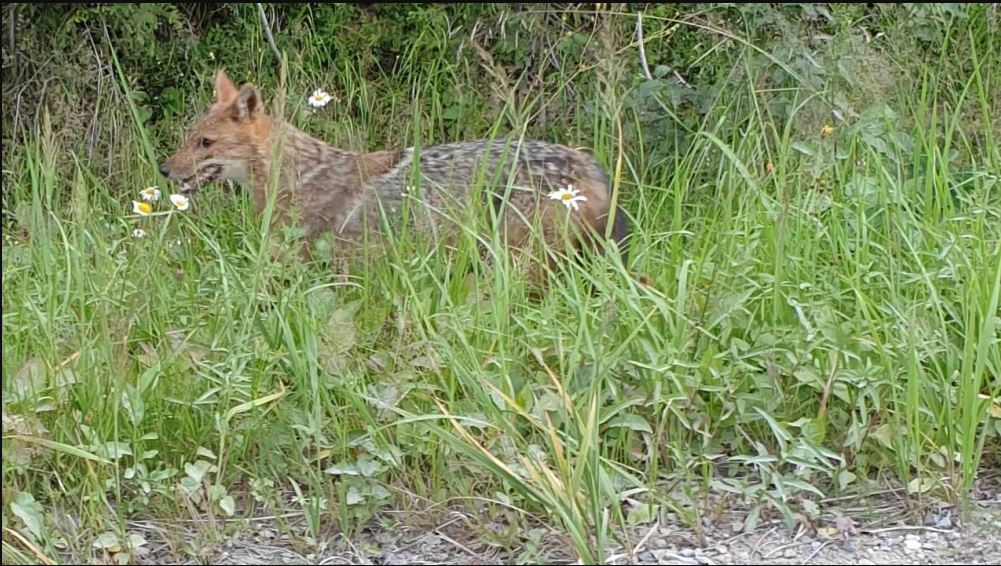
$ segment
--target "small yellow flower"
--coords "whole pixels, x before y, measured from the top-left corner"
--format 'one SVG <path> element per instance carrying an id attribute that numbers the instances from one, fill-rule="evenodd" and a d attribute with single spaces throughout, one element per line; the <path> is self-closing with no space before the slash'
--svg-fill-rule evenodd
<path id="1" fill-rule="evenodd" d="M 177 210 L 183 211 L 188 209 L 190 205 L 190 200 L 186 196 L 179 194 L 171 194 L 169 198 Z"/>
<path id="2" fill-rule="evenodd" d="M 157 186 L 150 186 L 140 191 L 140 195 L 142 199 L 148 202 L 154 202 L 160 199 L 160 192 Z"/>
<path id="3" fill-rule="evenodd" d="M 579 190 L 575 189 L 573 185 L 569 185 L 564 189 L 552 192 L 548 195 L 551 200 L 559 200 L 569 209 L 578 210 L 578 201 L 588 201 L 587 197 L 579 194 Z"/>
<path id="4" fill-rule="evenodd" d="M 820 132 L 821 136 L 822 137 L 826 137 L 832 134 L 834 130 L 833 126 L 829 124 L 824 124 L 821 128 Z"/>
<path id="5" fill-rule="evenodd" d="M 152 213 L 152 209 L 151 205 L 145 202 L 132 201 L 133 208 L 133 212 L 139 215 L 143 216 L 147 216 Z"/>

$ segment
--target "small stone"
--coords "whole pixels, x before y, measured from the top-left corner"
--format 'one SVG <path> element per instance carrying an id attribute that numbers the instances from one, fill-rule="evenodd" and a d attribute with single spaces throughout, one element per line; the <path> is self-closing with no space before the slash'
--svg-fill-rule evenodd
<path id="1" fill-rule="evenodd" d="M 735 534 L 739 533 L 743 530 L 744 526 L 742 522 L 731 522 L 730 527 L 731 531 Z"/>
<path id="2" fill-rule="evenodd" d="M 908 538 L 904 540 L 904 547 L 909 551 L 915 551 L 920 550 L 922 545 L 919 540 Z"/>
<path id="3" fill-rule="evenodd" d="M 855 547 L 851 540 L 845 539 L 842 544 L 841 547 L 845 552 L 852 553 L 856 551 Z"/>
<path id="4" fill-rule="evenodd" d="M 655 563 L 656 559 L 652 553 L 648 551 L 644 551 L 639 554 L 637 558 L 640 562 L 645 563 Z"/>
<path id="5" fill-rule="evenodd" d="M 843 515 L 838 517 L 835 521 L 835 527 L 840 533 L 844 533 L 851 532 L 854 527 L 854 521 L 849 517 Z"/>
<path id="6" fill-rule="evenodd" d="M 661 538 L 657 538 L 652 541 L 652 546 L 659 549 L 666 548 L 667 546 L 667 542 L 665 539 Z"/>
<path id="7" fill-rule="evenodd" d="M 678 555 L 674 551 L 667 549 L 659 549 L 651 552 L 657 564 L 694 564 L 694 561 L 687 562 L 683 561 L 679 561 Z"/>
<path id="8" fill-rule="evenodd" d="M 933 512 L 929 511 L 924 517 L 924 526 L 930 526 L 935 525 L 939 519 L 937 515 Z"/>
<path id="9" fill-rule="evenodd" d="M 797 552 L 795 548 L 790 548 L 785 550 L 783 554 L 785 558 L 794 558 L 797 556 Z"/>
<path id="10" fill-rule="evenodd" d="M 681 556 L 688 557 L 692 557 L 695 555 L 695 551 L 693 549 L 689 548 L 683 548 L 677 553 L 681 555 Z"/>
<path id="11" fill-rule="evenodd" d="M 953 526 L 950 515 L 945 515 L 938 520 L 935 524 L 936 528 L 943 529 L 951 529 Z"/>
<path id="12" fill-rule="evenodd" d="M 813 541 L 810 543 L 810 547 L 812 552 L 816 552 L 821 548 L 822 544 L 820 541 Z"/>

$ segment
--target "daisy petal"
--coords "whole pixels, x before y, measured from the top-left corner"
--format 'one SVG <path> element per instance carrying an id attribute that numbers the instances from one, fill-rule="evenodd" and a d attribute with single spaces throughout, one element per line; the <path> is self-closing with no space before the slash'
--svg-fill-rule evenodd
<path id="1" fill-rule="evenodd" d="M 329 103 L 332 98 L 328 93 L 320 89 L 316 89 L 308 99 L 308 104 L 313 107 L 316 108 L 322 107 Z"/>
<path id="2" fill-rule="evenodd" d="M 169 198 L 177 210 L 182 211 L 187 210 L 190 205 L 190 200 L 186 196 L 179 194 L 171 194 Z"/>
<path id="3" fill-rule="evenodd" d="M 148 202 L 154 202 L 160 199 L 160 192 L 157 186 L 150 186 L 140 191 L 140 195 L 142 199 Z"/>
<path id="4" fill-rule="evenodd" d="M 552 192 L 548 195 L 551 200 L 557 200 L 562 202 L 568 209 L 579 210 L 578 202 L 582 201 L 586 202 L 588 200 L 586 196 L 580 195 L 580 191 L 574 188 L 572 184 L 565 188 Z"/>

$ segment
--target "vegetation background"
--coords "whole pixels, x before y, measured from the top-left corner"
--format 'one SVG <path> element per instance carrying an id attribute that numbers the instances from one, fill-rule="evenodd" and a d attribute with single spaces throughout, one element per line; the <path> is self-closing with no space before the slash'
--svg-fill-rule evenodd
<path id="1" fill-rule="evenodd" d="M 722 494 L 749 507 L 744 527 L 777 515 L 788 525 L 817 520 L 835 498 L 900 486 L 916 510 L 929 497 L 961 502 L 978 474 L 1001 467 L 1001 356 L 999 352 L 1001 71 L 999 4 L 94 4 L 3 4 L 3 140 L 3 562 L 140 560 L 148 538 L 129 521 L 196 522 L 198 537 L 168 542 L 173 556 L 193 556 L 255 517 L 300 517 L 284 524 L 296 544 L 311 547 L 374 522 L 391 529 L 455 508 L 467 512 L 469 535 L 513 552 L 510 561 L 544 560 L 537 524 L 547 525 L 585 563 L 605 560 L 609 543 L 671 512 L 696 531 L 718 511 L 708 496 Z M 202 190 L 187 211 L 137 218 L 129 204 L 149 184 L 171 193 L 156 169 L 209 99 L 215 69 L 260 86 L 270 107 L 282 81 L 261 14 L 286 65 L 284 118 L 335 145 L 360 151 L 513 133 L 588 148 L 609 170 L 635 231 L 627 264 L 614 257 L 587 271 L 560 272 L 554 289 L 534 303 L 504 264 L 479 266 L 469 246 L 455 258 L 401 238 L 386 255 L 363 262 L 350 285 L 335 286 L 321 266 L 273 264 L 262 250 L 263 232 L 242 191 Z M 305 101 L 316 88 L 331 93 L 333 102 L 315 111 Z"/>

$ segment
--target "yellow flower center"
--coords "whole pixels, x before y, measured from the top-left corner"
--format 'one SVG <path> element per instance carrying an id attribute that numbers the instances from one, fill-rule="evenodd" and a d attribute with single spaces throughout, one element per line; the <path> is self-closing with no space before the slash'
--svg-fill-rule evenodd
<path id="1" fill-rule="evenodd" d="M 138 209 L 142 212 L 147 214 L 151 212 L 152 210 L 151 206 L 147 203 L 143 202 L 142 203 L 138 203 Z"/>
<path id="2" fill-rule="evenodd" d="M 561 196 L 561 199 L 565 201 L 572 200 L 573 196 L 571 193 L 567 192 Z"/>

